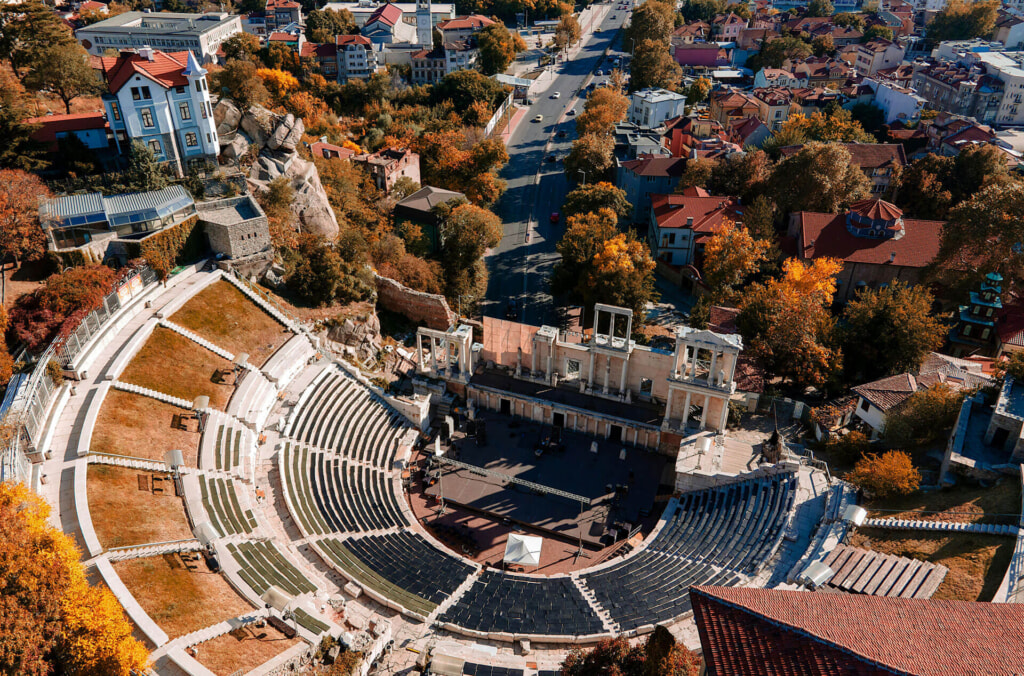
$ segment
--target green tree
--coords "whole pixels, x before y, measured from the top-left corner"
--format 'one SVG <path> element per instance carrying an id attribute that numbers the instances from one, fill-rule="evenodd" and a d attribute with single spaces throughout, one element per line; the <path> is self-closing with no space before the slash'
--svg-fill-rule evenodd
<path id="1" fill-rule="evenodd" d="M 709 177 L 704 185 L 714 195 L 738 196 L 745 203 L 749 203 L 757 196 L 765 193 L 773 172 L 773 165 L 767 154 L 761 150 L 750 149 L 741 153 L 732 153 L 720 161 L 714 163 Z"/>
<path id="2" fill-rule="evenodd" d="M 862 382 L 918 369 L 925 356 L 942 345 L 944 326 L 930 314 L 933 298 L 924 286 L 909 286 L 898 281 L 883 289 L 865 289 L 849 302 L 843 312 L 840 334 L 844 355 L 847 378 Z"/>
<path id="3" fill-rule="evenodd" d="M 567 178 L 572 182 L 580 182 L 584 181 L 597 182 L 604 180 L 609 174 L 614 163 L 614 139 L 609 136 L 600 136 L 593 134 L 587 134 L 573 142 L 571 151 L 565 158 L 563 163 Z"/>
<path id="4" fill-rule="evenodd" d="M 721 0 L 686 0 L 682 5 L 680 9 L 680 14 L 684 23 L 690 23 L 696 21 L 702 21 L 706 23 L 710 23 L 716 15 L 721 14 L 725 12 L 725 3 Z"/>
<path id="5" fill-rule="evenodd" d="M 997 0 L 983 0 L 979 2 L 966 2 L 966 0 L 950 0 L 927 26 L 926 37 L 930 44 L 937 44 L 944 41 L 965 40 L 981 37 L 988 37 L 994 30 L 1000 4 Z"/>
<path id="6" fill-rule="evenodd" d="M 52 9 L 40 0 L 28 0 L 24 2 L 0 5 L 0 58 L 8 61 L 14 74 L 20 79 L 24 79 L 27 73 L 43 65 L 47 59 L 51 50 L 61 45 L 77 44 L 68 27 Z"/>
<path id="7" fill-rule="evenodd" d="M 810 0 L 810 1 L 807 7 L 807 16 L 812 17 L 827 17 L 832 16 L 835 8 L 829 0 Z"/>
<path id="8" fill-rule="evenodd" d="M 462 204 L 453 208 L 441 222 L 440 229 L 441 238 L 440 255 L 446 294 L 452 301 L 457 301 L 459 296 L 469 296 L 462 301 L 462 309 L 471 308 L 476 300 L 480 299 L 486 291 L 487 272 L 482 260 L 485 251 L 500 244 L 503 233 L 503 223 L 494 213 L 471 204 Z"/>
<path id="9" fill-rule="evenodd" d="M 629 106 L 629 100 L 619 91 L 610 87 L 599 87 L 586 100 L 583 111 L 576 119 L 576 130 L 579 136 L 590 134 L 607 135 L 612 133 L 616 124 L 620 122 L 625 116 Z"/>
<path id="10" fill-rule="evenodd" d="M 627 199 L 625 191 L 608 182 L 602 181 L 579 185 L 567 194 L 562 209 L 565 218 L 589 212 L 598 212 L 603 209 L 610 209 L 618 220 L 624 218 L 632 212 L 632 206 Z"/>
<path id="11" fill-rule="evenodd" d="M 719 164 L 717 160 L 709 158 L 698 158 L 690 158 L 684 166 L 684 170 L 676 187 L 675 193 L 681 193 L 688 188 L 696 187 L 706 189 L 711 180 L 711 178 Z"/>
<path id="12" fill-rule="evenodd" d="M 1007 360 L 997 360 L 994 366 L 996 372 L 1000 379 L 1004 378 L 1008 376 L 1013 378 L 1015 382 L 1024 383 L 1024 351 L 1015 351 L 1007 355 Z"/>
<path id="13" fill-rule="evenodd" d="M 225 62 L 229 62 L 235 60 L 255 62 L 258 58 L 260 47 L 259 39 L 254 35 L 243 31 L 231 36 L 220 44 L 225 56 Z"/>
<path id="14" fill-rule="evenodd" d="M 358 29 L 350 11 L 343 8 L 339 10 L 325 9 L 313 10 L 306 15 L 306 37 L 310 42 L 319 43 L 328 43 L 333 44 L 337 35 L 342 35 L 358 33 Z"/>
<path id="15" fill-rule="evenodd" d="M 22 84 L 7 69 L 0 69 L 0 140 L 0 168 L 14 168 L 34 171 L 44 168 L 47 163 L 44 157 L 46 149 L 44 145 L 31 137 L 32 133 L 38 129 L 39 125 L 25 123 L 33 114 L 34 101 L 31 95 L 26 92 Z"/>
<path id="16" fill-rule="evenodd" d="M 841 144 L 812 142 L 807 144 L 797 153 L 785 159 L 777 165 L 770 181 L 771 190 L 783 212 L 808 211 L 827 213 L 838 213 L 851 203 L 867 196 L 870 192 L 870 183 L 858 166 L 851 164 L 850 152 Z"/>
<path id="17" fill-rule="evenodd" d="M 153 152 L 148 146 L 137 140 L 132 141 L 129 152 L 129 160 L 125 175 L 126 186 L 129 191 L 149 191 L 161 189 L 168 184 L 168 176 L 163 166 L 157 161 Z"/>
<path id="18" fill-rule="evenodd" d="M 291 270 L 286 274 L 285 281 L 288 288 L 300 302 L 318 307 L 329 305 L 336 300 L 346 302 L 363 299 L 369 295 L 370 290 L 365 283 L 352 275 L 353 271 L 339 252 L 345 250 L 340 246 L 334 247 L 321 237 L 309 233 L 300 235 L 296 251 L 291 256 Z"/>
<path id="19" fill-rule="evenodd" d="M 749 204 L 744 211 L 743 223 L 755 238 L 775 243 L 776 238 L 775 225 L 777 210 L 775 205 L 770 199 L 763 195 L 758 195 Z"/>
<path id="20" fill-rule="evenodd" d="M 887 26 L 879 25 L 873 25 L 865 30 L 862 38 L 862 42 L 867 42 L 876 38 L 881 38 L 890 41 L 894 40 L 894 35 L 892 29 Z"/>
<path id="21" fill-rule="evenodd" d="M 70 114 L 72 101 L 81 96 L 91 95 L 99 91 L 99 81 L 95 72 L 89 64 L 88 55 L 77 42 L 58 44 L 48 51 L 46 58 L 34 66 L 25 77 L 25 84 L 36 90 L 50 92 L 58 96 L 65 105 L 66 113 Z"/>
<path id="22" fill-rule="evenodd" d="M 432 88 L 431 95 L 432 103 L 439 104 L 445 101 L 450 101 L 456 111 L 467 111 L 477 102 L 483 102 L 491 112 L 505 99 L 508 93 L 507 87 L 478 71 L 470 69 L 461 69 L 447 75 Z"/>
<path id="23" fill-rule="evenodd" d="M 563 48 L 569 45 L 575 44 L 581 38 L 582 32 L 581 28 L 575 16 L 570 13 L 561 17 L 555 31 L 555 43 L 559 48 Z"/>
<path id="24" fill-rule="evenodd" d="M 481 68 L 484 74 L 491 75 L 504 72 L 515 58 L 517 52 L 526 47 L 517 34 L 513 35 L 502 22 L 496 22 L 480 30 L 476 35 L 479 48 Z"/>
<path id="25" fill-rule="evenodd" d="M 883 434 L 886 441 L 895 446 L 906 447 L 927 445 L 947 438 L 948 432 L 956 422 L 965 393 L 955 391 L 943 382 L 933 387 L 915 392 L 894 411 L 890 411 L 886 418 Z"/>
<path id="26" fill-rule="evenodd" d="M 1018 290 L 1024 280 L 1024 249 L 1021 245 L 1024 240 L 1024 185 L 1015 182 L 1006 186 L 996 184 L 985 188 L 950 211 L 948 225 L 942 229 L 941 244 L 937 264 L 955 276 L 965 276 L 964 271 L 997 271 L 1002 274 L 1009 289 Z"/>
<path id="27" fill-rule="evenodd" d="M 833 23 L 838 26 L 850 27 L 863 32 L 864 24 L 864 20 L 860 14 L 846 12 L 842 12 L 834 15 L 832 18 Z"/>
<path id="28" fill-rule="evenodd" d="M 811 43 L 815 56 L 821 57 L 824 56 L 832 56 L 836 49 L 833 38 L 830 33 L 814 38 Z"/>
<path id="29" fill-rule="evenodd" d="M 636 42 L 633 55 L 630 64 L 630 72 L 631 76 L 629 86 L 630 91 L 635 91 L 647 88 L 661 88 L 674 90 L 679 86 L 682 76 L 682 69 L 670 54 L 667 43 L 652 39 L 645 39 Z M 653 0 L 647 0 L 643 6 L 649 4 Z"/>
<path id="30" fill-rule="evenodd" d="M 675 12 L 672 4 L 661 0 L 648 0 L 633 10 L 630 20 L 630 24 L 624 34 L 626 44 L 632 39 L 637 46 L 644 40 L 650 40 L 660 43 L 666 50 L 672 33 L 675 28 Z"/>
<path id="31" fill-rule="evenodd" d="M 759 52 L 748 58 L 747 67 L 756 72 L 762 68 L 781 68 L 786 59 L 791 60 L 805 59 L 813 54 L 813 49 L 811 45 L 796 37 L 780 37 L 763 43 Z"/>
<path id="32" fill-rule="evenodd" d="M 930 153 L 910 164 L 899 174 L 897 191 L 898 202 L 908 215 L 918 218 L 934 220 L 946 220 L 951 208 L 972 197 L 986 187 L 1011 184 L 1005 155 L 999 148 L 989 145 L 967 147 L 953 158 Z"/>

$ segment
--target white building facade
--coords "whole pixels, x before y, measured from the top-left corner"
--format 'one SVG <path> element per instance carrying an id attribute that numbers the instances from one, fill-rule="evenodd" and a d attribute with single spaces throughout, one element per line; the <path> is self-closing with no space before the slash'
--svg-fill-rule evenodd
<path id="1" fill-rule="evenodd" d="M 645 89 L 640 91 L 634 92 L 630 95 L 629 122 L 651 128 L 658 127 L 666 120 L 683 115 L 687 97 L 664 89 Z"/>
<path id="2" fill-rule="evenodd" d="M 189 14 L 167 13 L 146 13 L 131 11 L 77 30 L 75 36 L 91 55 L 101 56 L 109 49 L 120 51 L 148 47 L 173 52 L 188 50 L 194 53 L 203 64 L 215 60 L 220 44 L 235 34 L 243 32 L 241 16 L 224 13 Z"/>
<path id="3" fill-rule="evenodd" d="M 180 176 L 193 166 L 216 162 L 219 144 L 205 71 L 191 52 L 169 54 L 145 48 L 137 53 L 125 53 L 118 57 L 102 60 L 109 91 L 102 98 L 118 151 L 127 154 L 133 141 L 139 141 L 151 149 L 158 161 L 169 163 Z"/>

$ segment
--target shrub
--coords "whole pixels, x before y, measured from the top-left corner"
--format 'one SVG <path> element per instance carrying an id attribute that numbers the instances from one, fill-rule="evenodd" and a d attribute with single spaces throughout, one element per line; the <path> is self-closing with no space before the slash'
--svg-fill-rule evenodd
<path id="1" fill-rule="evenodd" d="M 852 472 L 848 473 L 847 480 L 861 487 L 865 492 L 874 497 L 883 498 L 893 495 L 906 495 L 918 489 L 921 477 L 919 472 L 913 465 L 909 454 L 901 451 L 888 451 L 881 455 L 872 453 L 864 456 L 856 464 Z"/>

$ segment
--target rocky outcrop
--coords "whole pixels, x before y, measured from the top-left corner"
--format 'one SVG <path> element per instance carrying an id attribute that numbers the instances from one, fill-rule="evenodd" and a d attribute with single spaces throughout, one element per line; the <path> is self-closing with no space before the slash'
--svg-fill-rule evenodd
<path id="1" fill-rule="evenodd" d="M 346 346 L 352 350 L 362 363 L 370 363 L 374 361 L 381 349 L 382 344 L 379 320 L 375 313 L 371 313 L 366 318 L 358 319 L 346 318 L 344 322 L 329 329 L 327 336 L 329 340 Z"/>
<path id="2" fill-rule="evenodd" d="M 292 208 L 303 231 L 319 234 L 329 239 L 335 238 L 339 231 L 338 223 L 314 164 L 298 157 L 297 150 L 304 133 L 304 121 L 292 115 L 278 115 L 260 106 L 253 106 L 243 112 L 231 101 L 222 98 L 214 110 L 214 118 L 218 125 L 218 133 L 222 135 L 222 155 L 229 160 L 237 160 L 249 152 L 250 144 L 260 148 L 256 160 L 249 170 L 248 181 L 254 191 L 265 191 L 271 181 L 283 177 L 289 180 L 295 192 Z"/>

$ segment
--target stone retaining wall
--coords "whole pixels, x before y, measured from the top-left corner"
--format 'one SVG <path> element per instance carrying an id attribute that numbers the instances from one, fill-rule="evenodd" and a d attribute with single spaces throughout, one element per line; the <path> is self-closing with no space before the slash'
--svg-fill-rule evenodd
<path id="1" fill-rule="evenodd" d="M 432 329 L 445 331 L 455 323 L 456 315 L 449 307 L 445 298 L 441 295 L 416 291 L 405 286 L 394 280 L 375 274 L 379 305 L 387 310 L 401 314 L 413 322 Z"/>

